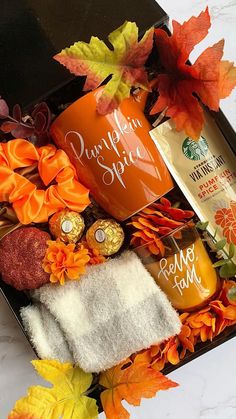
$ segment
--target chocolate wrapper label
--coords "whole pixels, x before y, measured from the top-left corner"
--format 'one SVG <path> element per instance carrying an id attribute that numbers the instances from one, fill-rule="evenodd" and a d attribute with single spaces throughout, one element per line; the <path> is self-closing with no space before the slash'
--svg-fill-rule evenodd
<path id="1" fill-rule="evenodd" d="M 71 221 L 67 220 L 66 220 L 62 222 L 61 227 L 62 231 L 65 233 L 70 233 L 72 231 L 73 227 L 73 223 Z"/>
<path id="2" fill-rule="evenodd" d="M 98 229 L 99 230 L 96 230 L 95 234 L 95 238 L 99 244 L 100 243 L 101 243 L 105 241 L 106 237 L 104 231 L 100 229 Z"/>
<path id="3" fill-rule="evenodd" d="M 198 216 L 202 221 L 209 221 L 208 231 L 214 236 L 217 227 L 216 240 L 220 240 L 225 237 L 228 243 L 232 242 L 236 245 L 236 158 L 210 114 L 205 113 L 206 122 L 200 138 L 197 142 L 188 137 L 182 132 L 177 132 L 174 127 L 173 123 L 169 120 L 152 130 L 150 134 L 172 175 L 194 210 Z"/>

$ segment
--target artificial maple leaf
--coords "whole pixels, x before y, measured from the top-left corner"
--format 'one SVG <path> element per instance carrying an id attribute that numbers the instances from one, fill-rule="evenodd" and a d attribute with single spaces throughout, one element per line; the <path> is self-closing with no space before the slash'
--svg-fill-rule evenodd
<path id="1" fill-rule="evenodd" d="M 144 65 L 148 57 L 153 45 L 153 28 L 149 29 L 144 35 L 142 39 L 138 42 L 138 28 L 136 24 L 132 22 L 126 22 L 110 34 L 108 38 L 114 49 L 110 50 L 105 43 L 96 37 L 91 37 L 90 43 L 80 42 L 76 42 L 71 47 L 63 49 L 60 53 L 54 56 L 55 59 L 71 71 L 70 72 L 78 76 L 87 76 L 84 87 L 84 91 L 92 90 L 98 87 L 108 76 L 113 75 L 103 90 L 98 102 L 97 110 L 101 114 L 107 114 L 117 107 L 122 100 L 130 96 L 130 90 L 132 86 L 147 89 L 148 85 L 147 74 Z"/>
<path id="2" fill-rule="evenodd" d="M 45 379 L 53 384 L 53 388 L 47 388 L 40 386 L 29 387 L 27 396 L 17 401 L 13 410 L 8 417 L 11 419 L 38 419 L 42 418 L 49 419 L 57 419 L 61 418 L 66 419 L 93 419 L 98 417 L 98 411 L 95 400 L 88 397 L 84 394 L 91 384 L 93 379 L 92 374 L 88 374 L 84 372 L 78 367 L 74 368 L 70 363 L 63 363 L 53 360 L 38 360 L 32 362 L 38 373 Z"/>
<path id="3" fill-rule="evenodd" d="M 193 65 L 189 65 L 188 61 L 189 55 L 197 44 L 207 36 L 211 23 L 208 8 L 197 17 L 193 17 L 182 25 L 173 20 L 173 33 L 170 37 L 163 29 L 156 29 L 155 34 L 156 44 L 162 65 L 165 71 L 157 76 L 156 86 L 159 92 L 159 96 L 150 113 L 153 114 L 165 111 L 166 116 L 172 118 L 178 131 L 184 130 L 188 136 L 194 139 L 198 139 L 201 133 L 204 121 L 203 109 L 198 99 L 195 94 L 199 97 L 204 104 L 208 106 L 211 110 L 218 111 L 220 99 L 227 97 L 236 85 L 236 69 L 230 61 L 221 61 L 223 54 L 224 41 L 222 40 L 211 47 L 207 48 L 199 57 Z"/>
<path id="4" fill-rule="evenodd" d="M 40 419 L 40 417 L 38 416 L 33 415 L 29 413 L 30 414 L 26 413 L 19 413 L 21 414 L 15 413 L 11 413 L 8 417 L 7 419 Z"/>
<path id="5" fill-rule="evenodd" d="M 176 387 L 178 384 L 170 380 L 158 371 L 154 371 L 146 362 L 140 361 L 137 356 L 132 363 L 125 361 L 121 364 L 112 368 L 101 374 L 99 382 L 106 389 L 101 394 L 101 401 L 107 419 L 127 419 L 131 417 L 120 401 L 125 400 L 130 404 L 136 406 L 140 405 L 141 398 L 150 398 L 154 396 L 158 390 L 166 390 L 172 387 Z M 127 363 L 128 367 L 124 367 Z"/>

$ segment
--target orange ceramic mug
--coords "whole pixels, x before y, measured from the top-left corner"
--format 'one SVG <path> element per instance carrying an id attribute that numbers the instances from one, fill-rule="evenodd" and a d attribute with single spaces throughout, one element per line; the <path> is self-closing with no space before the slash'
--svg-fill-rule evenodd
<path id="1" fill-rule="evenodd" d="M 155 145 L 149 135 L 150 126 L 144 115 L 140 105 L 131 97 L 123 101 L 117 110 L 105 116 L 99 115 L 96 110 L 97 100 L 102 91 L 102 87 L 85 95 L 71 105 L 57 117 L 51 127 L 51 135 L 57 146 L 65 151 L 76 168 L 79 179 L 91 192 L 96 201 L 111 215 L 119 220 L 124 220 L 164 195 L 173 187 L 172 179 Z"/>

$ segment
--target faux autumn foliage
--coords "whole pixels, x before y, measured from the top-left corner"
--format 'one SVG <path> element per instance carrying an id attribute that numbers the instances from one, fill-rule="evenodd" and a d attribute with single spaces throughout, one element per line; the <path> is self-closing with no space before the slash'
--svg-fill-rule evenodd
<path id="1" fill-rule="evenodd" d="M 101 374 L 99 382 L 105 389 L 101 394 L 101 401 L 107 419 L 126 419 L 130 418 L 130 415 L 122 404 L 122 400 L 127 401 L 130 405 L 139 406 L 142 398 L 152 398 L 160 390 L 166 390 L 172 387 L 179 385 L 158 372 L 152 369 L 146 361 L 137 357 L 132 361 L 129 359 L 125 361 L 121 364 Z"/>
<path id="2" fill-rule="evenodd" d="M 54 283 L 58 282 L 62 285 L 64 285 L 66 280 L 79 280 L 80 275 L 84 274 L 86 270 L 86 266 L 90 260 L 90 257 L 87 249 L 81 243 L 76 250 L 76 244 L 66 244 L 58 239 L 55 241 L 48 241 L 47 243 L 48 247 L 42 264 L 44 271 L 50 274 L 50 282 Z"/>
<path id="3" fill-rule="evenodd" d="M 220 334 L 228 327 L 236 324 L 236 302 L 230 299 L 230 291 L 235 289 L 235 281 L 223 281 L 222 289 L 215 300 L 210 302 L 205 308 L 196 311 L 192 313 L 184 313 L 179 316 L 183 324 L 182 329 L 180 334 L 171 338 L 167 341 L 153 347 L 143 352 L 142 356 L 147 358 L 153 368 L 159 371 L 163 369 L 166 363 L 170 363 L 174 365 L 178 364 L 186 355 L 187 351 L 194 352 L 196 344 L 200 342 L 212 341 L 212 339 Z"/>
<path id="4" fill-rule="evenodd" d="M 193 211 L 185 210 L 178 208 L 172 207 L 171 203 L 168 199 L 163 197 L 159 202 L 153 204 L 139 212 L 137 215 L 133 216 L 129 224 L 135 229 L 132 233 L 131 244 L 135 247 L 144 245 L 148 243 L 149 251 L 154 254 L 159 254 L 164 255 L 164 246 L 161 240 L 161 237 L 180 227 L 195 215 Z"/>
<path id="5" fill-rule="evenodd" d="M 170 37 L 163 29 L 155 29 L 155 41 L 163 69 L 163 73 L 158 75 L 156 87 L 159 93 L 158 99 L 151 111 L 151 115 L 166 110 L 165 114 L 172 119 L 175 123 L 177 131 L 185 130 L 186 135 L 198 140 L 204 123 L 203 109 L 198 99 L 195 94 L 201 99 L 202 103 L 208 106 L 212 111 L 219 111 L 219 101 L 229 95 L 236 84 L 236 69 L 230 61 L 222 61 L 224 43 L 223 39 L 211 47 L 207 48 L 199 57 L 193 65 L 189 64 L 188 59 L 195 46 L 206 37 L 211 26 L 208 8 L 197 17 L 193 17 L 181 25 L 177 22 L 173 20 L 173 32 Z"/>
<path id="6" fill-rule="evenodd" d="M 92 391 L 99 385 L 102 390 L 101 395 L 101 400 L 107 419 L 128 419 L 130 415 L 120 402 L 124 399 L 129 403 L 135 405 L 140 405 L 141 398 L 151 398 L 160 390 L 165 390 L 178 385 L 159 372 L 153 370 L 147 361 L 138 357 L 133 361 L 129 360 L 100 374 L 99 383 L 91 387 L 93 380 L 92 374 L 83 372 L 79 367 L 74 367 L 69 363 L 61 363 L 55 360 L 44 360 L 32 361 L 32 363 L 39 374 L 46 380 L 53 384 L 53 388 L 48 388 L 40 386 L 29 387 L 27 396 L 17 401 L 8 419 L 38 419 L 42 418 L 49 419 L 93 419 L 98 418 L 98 409 L 95 401 L 91 396 Z"/>
<path id="7" fill-rule="evenodd" d="M 87 76 L 83 91 L 88 91 L 96 88 L 107 79 L 107 77 L 112 76 L 106 85 L 98 101 L 97 111 L 101 114 L 107 114 L 117 107 L 122 100 L 130 96 L 130 91 L 131 87 L 140 87 L 146 89 L 148 88 L 148 78 L 144 65 L 152 49 L 153 43 L 153 28 L 149 29 L 144 35 L 140 41 L 138 41 L 138 28 L 136 24 L 132 22 L 127 22 L 108 35 L 108 39 L 113 47 L 112 51 L 102 40 L 92 36 L 89 43 L 81 42 L 77 42 L 70 47 L 63 50 L 53 58 L 68 68 L 70 72 L 78 76 Z"/>
<path id="8" fill-rule="evenodd" d="M 33 143 L 38 145 L 42 145 L 49 142 L 49 135 L 48 130 L 50 126 L 51 122 L 51 113 L 46 103 L 42 102 L 36 105 L 33 109 L 30 115 L 23 115 L 22 110 L 19 104 L 14 105 L 11 116 L 10 113 L 9 108 L 5 100 L 0 98 L 0 120 L 4 120 L 3 121 L 0 126 L 0 130 L 6 134 L 11 133 L 12 137 L 17 138 L 30 138 Z"/>
<path id="9" fill-rule="evenodd" d="M 131 417 L 122 404 L 122 400 L 126 400 L 128 403 L 136 406 L 140 404 L 141 398 L 151 398 L 160 390 L 165 390 L 178 386 L 162 374 L 160 372 L 168 362 L 174 365 L 178 364 L 186 355 L 187 351 L 194 352 L 196 343 L 211 340 L 218 335 L 227 327 L 236 324 L 236 302 L 229 298 L 230 291 L 235 289 L 235 281 L 224 281 L 222 288 L 216 300 L 210 302 L 205 308 L 192 313 L 184 313 L 180 316 L 183 326 L 180 334 L 168 340 L 132 356 L 121 364 L 101 373 L 94 387 L 92 374 L 87 374 L 77 367 L 73 367 L 70 363 L 62 364 L 58 361 L 48 360 L 32 361 L 33 365 L 42 377 L 53 384 L 52 388 L 37 386 L 29 388 L 27 396 L 17 401 L 8 419 L 37 419 L 41 418 L 54 419 L 79 419 L 94 419 L 98 417 L 98 411 L 95 400 L 91 396 L 93 389 L 99 385 L 101 392 L 100 397 L 107 419 L 127 419 Z"/>
<path id="10" fill-rule="evenodd" d="M 95 265 L 106 262 L 106 258 L 103 256 L 95 249 L 90 248 L 85 240 L 76 245 L 71 243 L 67 244 L 63 243 L 60 239 L 53 241 L 51 240 L 47 242 L 48 247 L 45 254 L 42 264 L 44 271 L 50 274 L 50 282 L 55 283 L 59 282 L 63 286 L 67 280 L 79 280 L 81 275 L 85 274 L 87 265 Z"/>
<path id="11" fill-rule="evenodd" d="M 13 410 L 7 419 L 39 419 L 43 418 L 48 419 L 57 419 L 61 418 L 66 419 L 94 419 L 98 417 L 98 411 L 95 399 L 86 396 L 86 392 L 89 388 L 92 382 L 93 378 L 92 374 L 85 373 L 78 367 L 74 368 L 70 363 L 61 364 L 60 362 L 52 360 L 31 361 L 40 376 L 52 384 L 53 388 L 48 388 L 40 386 L 29 387 L 27 396 L 17 401 Z"/>
<path id="12" fill-rule="evenodd" d="M 155 43 L 158 51 L 162 69 L 160 73 L 156 74 L 156 82 L 151 85 L 158 90 L 159 96 L 150 113 L 154 114 L 164 112 L 166 116 L 172 118 L 178 131 L 184 130 L 186 134 L 194 139 L 199 138 L 204 122 L 203 109 L 200 103 L 199 99 L 213 111 L 219 111 L 219 101 L 229 95 L 236 84 L 236 68 L 231 62 L 222 60 L 224 43 L 223 39 L 202 53 L 192 66 L 189 62 L 189 56 L 196 45 L 206 37 L 211 26 L 208 8 L 197 17 L 193 17 L 183 24 L 173 21 L 173 34 L 169 36 L 164 29 L 155 29 Z M 54 58 L 70 70 L 74 75 L 87 76 L 84 91 L 93 90 L 106 81 L 108 77 L 113 75 L 107 83 L 98 101 L 97 111 L 101 114 L 107 114 L 119 105 L 123 99 L 129 97 L 131 87 L 149 88 L 147 71 L 145 64 L 152 49 L 153 43 L 153 28 L 146 32 L 142 39 L 138 42 L 138 28 L 134 22 L 126 22 L 107 37 L 114 49 L 109 49 L 105 43 L 96 37 L 91 37 L 90 43 L 77 42 L 72 46 L 61 51 Z"/>

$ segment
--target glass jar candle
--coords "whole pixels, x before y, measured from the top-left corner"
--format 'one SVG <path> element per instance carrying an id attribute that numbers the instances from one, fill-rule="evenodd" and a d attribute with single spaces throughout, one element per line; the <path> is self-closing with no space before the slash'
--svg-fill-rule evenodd
<path id="1" fill-rule="evenodd" d="M 153 255 L 149 250 L 149 244 L 134 249 L 141 259 L 147 269 L 160 287 L 166 294 L 174 307 L 181 311 L 190 311 L 203 306 L 215 295 L 219 287 L 218 275 L 214 268 L 204 245 L 195 227 L 186 223 L 185 225 L 162 238 L 162 241 L 165 247 L 165 255 Z"/>

